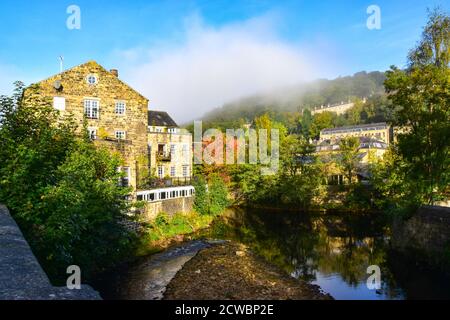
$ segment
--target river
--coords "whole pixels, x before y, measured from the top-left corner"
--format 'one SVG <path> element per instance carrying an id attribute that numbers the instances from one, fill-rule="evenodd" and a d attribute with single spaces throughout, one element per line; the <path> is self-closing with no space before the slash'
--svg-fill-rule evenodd
<path id="1" fill-rule="evenodd" d="M 339 300 L 439 299 L 450 299 L 450 280 L 438 272 L 419 267 L 411 256 L 392 251 L 389 244 L 390 230 L 388 223 L 381 214 L 364 214 L 346 213 L 332 214 L 278 211 L 255 209 L 233 209 L 227 211 L 224 216 L 216 220 L 212 227 L 197 234 L 196 238 L 231 240 L 245 244 L 269 262 L 275 264 L 294 277 L 320 286 L 323 290 Z M 186 251 L 188 255 L 192 255 L 191 249 L 185 249 L 181 246 L 156 256 L 141 259 L 133 265 L 111 272 L 95 286 L 106 299 L 131 299 L 152 297 L 153 293 L 148 293 L 148 287 L 161 286 L 159 275 L 161 271 L 170 270 L 171 277 L 178 267 L 173 265 L 186 258 L 177 253 Z M 377 290 L 368 288 L 366 284 L 368 276 L 367 268 L 372 265 L 380 266 L 381 274 L 381 288 Z M 200 248 L 204 245 L 196 243 L 190 247 Z"/>

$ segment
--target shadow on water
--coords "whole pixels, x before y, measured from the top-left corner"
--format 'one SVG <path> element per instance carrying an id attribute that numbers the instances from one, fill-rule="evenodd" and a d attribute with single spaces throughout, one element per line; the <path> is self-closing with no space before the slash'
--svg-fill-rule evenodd
<path id="1" fill-rule="evenodd" d="M 374 300 L 397 299 L 450 299 L 450 280 L 437 272 L 420 268 L 411 257 L 400 255 L 390 250 L 388 224 L 380 214 L 359 214 L 351 213 L 329 214 L 318 214 L 246 209 L 234 209 L 229 211 L 209 229 L 199 236 L 233 240 L 247 245 L 270 262 L 276 264 L 294 277 L 319 285 L 336 299 L 369 299 Z M 377 290 L 369 290 L 366 284 L 368 278 L 367 267 L 375 264 L 381 268 L 381 288 Z"/>

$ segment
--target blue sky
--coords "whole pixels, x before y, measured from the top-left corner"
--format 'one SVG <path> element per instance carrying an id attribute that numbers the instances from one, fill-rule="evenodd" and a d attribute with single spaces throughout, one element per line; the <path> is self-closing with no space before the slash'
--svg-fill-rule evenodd
<path id="1" fill-rule="evenodd" d="M 30 83 L 57 73 L 59 69 L 57 57 L 63 54 L 66 68 L 91 60 L 96 60 L 107 68 L 119 68 L 122 79 L 141 90 L 154 104 L 156 109 L 165 109 L 175 113 L 176 118 L 186 117 L 193 112 L 201 113 L 230 100 L 256 92 L 321 77 L 333 78 L 363 70 L 386 70 L 391 65 L 404 66 L 407 53 L 418 40 L 427 17 L 425 9 L 439 5 L 446 10 L 450 10 L 450 1 L 438 0 L 416 0 L 294 1 L 245 0 L 239 1 L 201 0 L 145 1 L 87 1 L 81 0 L 57 1 L 1 0 L 0 8 L 0 94 L 9 92 L 11 82 L 17 79 Z M 74 4 L 81 8 L 81 30 L 70 30 L 66 28 L 67 7 Z M 381 30 L 370 30 L 366 27 L 367 7 L 374 4 L 381 8 Z"/>

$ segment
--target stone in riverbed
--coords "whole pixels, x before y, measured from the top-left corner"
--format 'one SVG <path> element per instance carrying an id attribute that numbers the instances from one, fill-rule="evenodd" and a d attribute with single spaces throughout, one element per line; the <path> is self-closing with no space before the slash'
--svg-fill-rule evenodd
<path id="1" fill-rule="evenodd" d="M 235 252 L 236 256 L 241 257 L 245 256 L 245 252 L 243 251 L 237 251 Z"/>

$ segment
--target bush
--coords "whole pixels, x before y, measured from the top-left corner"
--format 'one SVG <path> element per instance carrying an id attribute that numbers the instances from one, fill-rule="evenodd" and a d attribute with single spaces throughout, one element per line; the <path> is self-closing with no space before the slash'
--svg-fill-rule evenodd
<path id="1" fill-rule="evenodd" d="M 230 203 L 228 196 L 228 190 L 226 185 L 222 178 L 218 174 L 213 174 L 210 178 L 209 184 L 202 176 L 197 176 L 194 184 L 195 190 L 194 209 L 199 213 L 203 215 L 217 215 L 223 212 Z"/>

